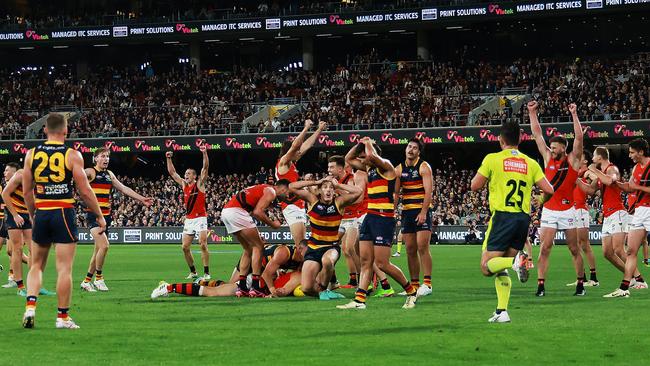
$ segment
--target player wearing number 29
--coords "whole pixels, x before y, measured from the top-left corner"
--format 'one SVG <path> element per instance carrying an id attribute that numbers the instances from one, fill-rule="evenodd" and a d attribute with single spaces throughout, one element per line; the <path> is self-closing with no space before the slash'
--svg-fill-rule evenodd
<path id="1" fill-rule="evenodd" d="M 533 185 L 537 185 L 544 193 L 544 198 L 548 199 L 554 193 L 553 188 L 547 180 L 539 164 L 518 150 L 520 139 L 520 128 L 517 122 L 507 122 L 502 125 L 499 140 L 502 152 L 488 154 L 484 159 L 477 173 L 471 183 L 471 191 L 481 190 L 489 181 L 489 202 L 491 217 L 485 236 L 481 261 L 481 271 L 486 276 L 496 275 L 495 284 L 498 300 L 497 309 L 488 322 L 510 322 L 507 310 L 510 294 L 511 281 L 506 269 L 511 268 L 516 271 L 521 282 L 526 282 L 528 278 L 528 254 L 522 250 L 526 241 L 530 220 L 530 204 Z"/>
<path id="2" fill-rule="evenodd" d="M 100 234 L 106 230 L 106 223 L 96 197 L 85 174 L 83 158 L 79 152 L 67 147 L 64 143 L 68 131 L 66 118 L 59 114 L 50 114 L 47 118 L 44 132 L 47 136 L 47 141 L 30 150 L 25 157 L 22 186 L 26 205 L 33 222 L 31 267 L 27 279 L 27 302 L 22 324 L 26 328 L 34 328 L 37 295 L 41 286 L 42 278 L 50 248 L 54 243 L 56 252 L 58 311 L 56 327 L 74 329 L 79 328 L 68 315 L 68 311 L 72 292 L 72 269 L 76 247 L 77 237 L 73 192 L 73 182 L 86 205 L 96 216 Z"/>

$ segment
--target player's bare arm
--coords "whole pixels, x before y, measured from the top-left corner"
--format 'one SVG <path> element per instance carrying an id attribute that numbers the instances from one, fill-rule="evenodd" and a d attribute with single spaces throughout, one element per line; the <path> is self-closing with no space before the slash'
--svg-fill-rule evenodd
<path id="1" fill-rule="evenodd" d="M 291 163 L 298 160 L 300 156 L 301 145 L 305 142 L 305 138 L 313 123 L 310 119 L 306 119 L 303 130 L 299 134 L 293 141 L 289 149 L 280 159 L 278 166 L 278 174 L 286 174 L 289 168 Z"/>
<path id="2" fill-rule="evenodd" d="M 430 166 L 426 161 L 420 165 L 419 173 L 422 178 L 425 193 L 424 194 L 423 206 L 420 212 L 416 218 L 416 222 L 420 225 L 425 224 L 428 212 L 432 199 L 433 181 L 432 170 Z M 397 174 L 398 180 L 401 173 Z"/>
<path id="3" fill-rule="evenodd" d="M 487 183 L 489 179 L 481 174 L 478 171 L 472 179 L 470 187 L 471 191 L 478 191 L 482 189 Z"/>
<path id="4" fill-rule="evenodd" d="M 150 197 L 145 197 L 139 194 L 129 187 L 125 185 L 114 175 L 112 171 L 108 171 L 113 183 L 115 189 L 132 198 L 140 202 L 144 205 L 148 207 L 152 205 L 154 201 L 154 199 Z"/>
<path id="5" fill-rule="evenodd" d="M 91 182 L 95 179 L 96 175 L 96 172 L 94 168 L 87 168 L 85 169 L 84 169 L 87 178 L 89 182 Z"/>
<path id="6" fill-rule="evenodd" d="M 97 222 L 100 229 L 99 234 L 103 233 L 106 229 L 106 222 L 100 208 L 96 197 L 88 181 L 83 165 L 83 158 L 78 151 L 70 151 L 70 153 L 66 155 L 66 163 L 71 169 L 74 182 L 81 198 L 85 203 L 88 208 L 96 217 Z"/>
<path id="7" fill-rule="evenodd" d="M 200 173 L 200 177 L 198 181 L 198 187 L 200 191 L 205 192 L 209 169 L 209 159 L 207 151 L 207 146 L 203 145 L 199 148 L 202 153 L 202 168 Z"/>
<path id="8" fill-rule="evenodd" d="M 589 172 L 593 173 L 604 185 L 609 186 L 616 183 L 620 178 L 620 173 L 617 167 L 613 166 L 608 167 L 604 173 L 593 164 L 589 166 Z"/>
<path id="9" fill-rule="evenodd" d="M 342 184 L 338 183 L 336 179 L 329 177 L 333 185 L 336 190 L 346 192 L 340 195 L 335 199 L 338 206 L 341 208 L 349 206 L 353 204 L 362 196 L 363 192 L 361 188 L 353 185 L 347 184 Z"/>
<path id="10" fill-rule="evenodd" d="M 2 198 L 5 203 L 5 206 L 9 212 L 12 216 L 15 222 L 18 227 L 22 227 L 25 221 L 18 213 L 13 203 L 11 198 L 11 194 L 16 191 L 17 188 L 22 185 L 23 181 L 23 175 L 24 169 L 19 169 L 12 177 L 6 185 L 2 192 Z M 28 189 L 23 188 L 23 193 L 24 195 Z M 33 197 L 33 192 L 31 192 L 32 198 L 32 202 L 34 202 Z M 30 191 L 33 191 L 33 183 L 32 188 Z"/>
<path id="11" fill-rule="evenodd" d="M 300 159 L 314 144 L 318 138 L 322 131 L 326 130 L 327 126 L 327 123 L 323 121 L 319 121 L 319 124 L 315 132 L 308 138 L 301 145 L 297 154 L 296 161 Z"/>
<path id="12" fill-rule="evenodd" d="M 551 157 L 550 149 L 546 143 L 544 137 L 541 126 L 539 122 L 538 115 L 538 110 L 539 106 L 536 101 L 530 101 L 527 105 L 531 125 L 531 129 L 538 149 L 544 160 L 544 165 L 546 166 Z"/>
<path id="13" fill-rule="evenodd" d="M 25 159 L 24 165 L 22 183 L 23 189 L 27 190 L 23 193 L 26 207 L 27 207 L 32 223 L 33 221 L 35 210 L 34 184 L 33 175 L 31 169 L 33 154 L 33 149 L 30 149 L 27 153 Z M 6 206 L 6 201 L 4 201 Z"/>
<path id="14" fill-rule="evenodd" d="M 276 288 L 274 286 L 274 282 L 275 276 L 279 268 L 289 260 L 289 249 L 285 246 L 279 246 L 274 252 L 271 260 L 267 264 L 262 274 L 262 277 L 268 288 L 270 293 L 273 294 L 276 292 Z"/>
<path id="15" fill-rule="evenodd" d="M 345 162 L 353 168 L 359 171 L 366 171 L 366 166 L 358 158 L 364 148 L 362 144 L 357 144 L 351 148 L 345 157 Z"/>
<path id="16" fill-rule="evenodd" d="M 401 186 L 401 182 L 402 164 L 399 164 L 395 169 L 396 178 L 395 181 L 395 187 L 393 195 L 394 197 L 394 211 L 397 212 L 399 201 Z"/>
<path id="17" fill-rule="evenodd" d="M 319 185 L 326 180 L 324 178 L 317 181 L 301 181 L 290 183 L 289 188 L 290 193 L 294 194 L 299 198 L 311 204 L 312 204 L 318 201 L 318 197 L 305 188 Z"/>
<path id="18" fill-rule="evenodd" d="M 281 225 L 281 223 L 277 221 L 271 220 L 267 214 L 266 215 L 266 210 L 276 198 L 276 195 L 274 189 L 270 187 L 264 189 L 264 194 L 258 202 L 251 214 L 254 217 L 275 229 L 279 228 Z"/>
<path id="19" fill-rule="evenodd" d="M 577 186 L 584 192 L 589 195 L 592 195 L 596 193 L 597 189 L 597 180 L 595 179 L 593 180 L 589 183 L 584 183 L 582 179 L 578 179 L 576 182 Z"/>
<path id="20" fill-rule="evenodd" d="M 185 186 L 185 182 L 176 171 L 172 160 L 173 154 L 174 153 L 170 151 L 165 153 L 166 159 L 167 168 L 168 172 L 174 181 L 182 187 L 184 188 Z"/>
<path id="21" fill-rule="evenodd" d="M 575 152 L 583 152 L 583 144 L 584 136 L 581 124 L 579 118 L 577 114 L 577 107 L 575 103 L 571 103 L 568 108 L 572 116 L 573 125 L 574 131 L 574 136 L 572 152 L 569 155 L 570 162 L 572 166 L 575 170 L 579 170 L 581 163 L 581 155 L 579 156 Z"/>
<path id="22" fill-rule="evenodd" d="M 544 177 L 535 183 L 535 184 L 542 192 L 542 193 L 538 198 L 539 203 L 542 204 L 546 202 L 551 198 L 554 193 L 554 189 L 553 187 L 548 180 Z"/>
<path id="23" fill-rule="evenodd" d="M 395 169 L 391 162 L 387 159 L 380 157 L 377 153 L 373 145 L 373 141 L 369 138 L 365 137 L 360 141 L 365 145 L 366 160 L 369 164 L 377 168 L 380 174 L 381 174 L 388 179 L 392 179 L 396 177 Z"/>

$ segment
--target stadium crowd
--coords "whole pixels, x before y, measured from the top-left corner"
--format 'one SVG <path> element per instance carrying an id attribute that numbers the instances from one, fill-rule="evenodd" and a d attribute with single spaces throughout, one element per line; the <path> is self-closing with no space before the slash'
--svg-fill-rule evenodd
<path id="1" fill-rule="evenodd" d="M 565 106 L 569 101 L 577 101 L 581 120 L 592 120 L 650 118 L 650 55 L 639 56 L 633 61 L 622 59 L 615 61 L 599 59 L 562 62 L 539 59 L 519 60 L 506 64 L 466 61 L 460 64 L 449 62 L 392 62 L 373 53 L 353 57 L 347 66 L 339 65 L 329 70 L 310 72 L 296 69 L 268 71 L 244 68 L 232 72 L 195 75 L 187 70 L 151 75 L 139 70 L 121 70 L 105 68 L 80 78 L 55 70 L 44 70 L 0 73 L 1 82 L 0 103 L 8 107 L 0 113 L 0 135 L 21 137 L 27 125 L 57 106 L 70 105 L 83 112 L 70 121 L 71 137 L 237 133 L 230 126 L 242 126 L 243 120 L 254 112 L 253 103 L 266 103 L 284 99 L 286 103 L 301 103 L 300 111 L 284 119 L 261 119 L 246 126 L 249 132 L 290 132 L 299 129 L 306 117 L 326 119 L 334 129 L 353 129 L 429 127 L 467 124 L 467 114 L 484 101 L 478 94 L 493 94 L 505 88 L 522 87 L 541 101 L 540 116 L 543 123 L 569 120 Z M 514 112 L 506 102 L 505 109 L 496 113 L 482 112 L 477 124 L 499 124 L 510 116 L 526 122 L 528 117 L 524 105 Z"/>

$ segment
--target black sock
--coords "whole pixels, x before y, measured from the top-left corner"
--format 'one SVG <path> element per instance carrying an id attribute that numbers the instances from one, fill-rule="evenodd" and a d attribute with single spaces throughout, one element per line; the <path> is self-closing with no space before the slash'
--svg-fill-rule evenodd
<path id="1" fill-rule="evenodd" d="M 384 278 L 386 279 L 379 281 L 381 282 L 381 286 L 383 290 L 387 290 L 391 288 L 390 283 L 389 283 L 387 278 Z"/>
<path id="2" fill-rule="evenodd" d="M 637 276 L 636 275 L 635 280 L 638 282 L 645 282 L 641 274 Z"/>
<path id="3" fill-rule="evenodd" d="M 259 290 L 257 291 L 261 290 L 260 287 L 260 276 L 256 274 L 253 274 L 252 277 L 252 289 Z"/>
<path id="4" fill-rule="evenodd" d="M 624 280 L 623 280 L 620 285 L 620 289 L 623 290 L 628 290 L 629 288 L 630 281 Z"/>
<path id="5" fill-rule="evenodd" d="M 210 271 L 209 270 L 209 266 L 204 266 L 204 274 L 209 275 Z"/>
<path id="6" fill-rule="evenodd" d="M 336 274 L 334 271 L 331 277 L 330 282 L 330 283 L 335 284 L 338 282 L 336 275 Z"/>
<path id="7" fill-rule="evenodd" d="M 538 279 L 538 288 L 542 288 L 542 290 L 545 286 L 545 279 Z"/>
<path id="8" fill-rule="evenodd" d="M 349 284 L 349 285 L 356 286 L 358 285 L 358 279 L 357 281 L 358 275 L 357 273 L 350 273 Z"/>
<path id="9" fill-rule="evenodd" d="M 190 271 L 192 274 L 196 273 L 196 269 L 194 265 L 191 266 L 190 267 L 189 265 Z"/>
<path id="10" fill-rule="evenodd" d="M 596 270 L 595 268 L 591 268 L 590 271 L 590 280 L 596 282 L 598 282 L 597 277 Z"/>
<path id="11" fill-rule="evenodd" d="M 241 290 L 248 290 L 246 282 L 246 275 L 240 275 L 239 278 L 238 284 L 238 288 Z"/>
<path id="12" fill-rule="evenodd" d="M 68 318 L 68 314 L 69 308 L 58 308 L 57 313 L 57 317 L 60 319 L 64 319 Z"/>

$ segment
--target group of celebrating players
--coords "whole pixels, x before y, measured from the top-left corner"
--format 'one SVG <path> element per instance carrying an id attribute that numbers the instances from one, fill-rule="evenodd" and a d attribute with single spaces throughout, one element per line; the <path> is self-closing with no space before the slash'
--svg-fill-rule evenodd
<path id="1" fill-rule="evenodd" d="M 402 308 L 413 309 L 419 297 L 431 294 L 431 206 L 433 183 L 431 168 L 421 157 L 425 145 L 418 139 L 411 139 L 406 147 L 405 160 L 395 168 L 371 139 L 364 137 L 344 156 L 330 156 L 327 176 L 317 181 L 309 174 L 301 180 L 295 165 L 328 125 L 321 121 L 313 134 L 307 138 L 313 123 L 308 119 L 300 135 L 283 145 L 275 170 L 275 183 L 254 185 L 236 193 L 222 209 L 221 218 L 228 232 L 236 237 L 244 251 L 228 282 L 211 279 L 207 243 L 206 187 L 209 164 L 206 146 L 201 147 L 203 165 L 200 173 L 187 168 L 182 179 L 174 168 L 172 152 L 166 153 L 168 173 L 182 188 L 186 213 L 181 246 L 190 271 L 188 283 L 161 283 L 151 293 L 151 299 L 174 293 L 192 296 L 226 296 L 249 297 L 314 296 L 322 300 L 341 299 L 334 268 L 343 251 L 349 273 L 349 282 L 342 288 L 356 288 L 354 299 L 338 309 L 364 309 L 374 281 L 377 297 L 394 296 L 387 275 L 402 286 L 406 300 Z M 604 297 L 629 297 L 629 289 L 648 288 L 637 268 L 637 253 L 650 229 L 650 150 L 646 140 L 638 139 L 629 142 L 629 156 L 635 164 L 629 182 L 623 182 L 618 169 L 610 162 L 607 148 L 597 147 L 591 165 L 588 152 L 583 150 L 583 132 L 574 105 L 570 105 L 575 135 L 572 152 L 567 153 L 567 140 L 561 136 L 552 137 L 547 147 L 537 116 L 537 102 L 528 103 L 534 139 L 544 160 L 544 171 L 535 160 L 518 151 L 521 131 L 518 122 L 504 122 L 499 137 L 501 152 L 486 155 L 470 187 L 475 192 L 488 184 L 491 216 L 484 242 L 480 268 L 485 276 L 494 275 L 498 304 L 489 322 L 509 322 L 508 307 L 511 283 L 507 269 L 512 268 L 525 283 L 531 263 L 525 247 L 530 220 L 531 196 L 535 185 L 543 192 L 537 198 L 543 205 L 540 233 L 541 247 L 537 268 L 538 280 L 537 296 L 546 296 L 545 282 L 548 260 L 557 229 L 565 232 L 577 275 L 575 296 L 585 296 L 585 286 L 598 286 L 595 264 L 588 240 L 589 216 L 586 212 L 586 196 L 601 190 L 603 198 L 603 254 L 624 276 L 619 288 Z M 56 245 L 58 313 L 55 327 L 69 329 L 79 328 L 68 314 L 72 288 L 71 272 L 77 240 L 73 183 L 87 208 L 87 220 L 96 243 L 87 274 L 80 287 L 86 291 L 108 291 L 102 272 L 109 245 L 106 231 L 110 223 L 112 189 L 117 190 L 150 207 L 154 202 L 122 184 L 108 168 L 109 150 L 99 149 L 94 152 L 94 167 L 85 169 L 82 154 L 66 146 L 67 123 L 63 115 L 49 114 L 44 128 L 48 140 L 27 152 L 23 168 L 12 162 L 5 169 L 6 186 L 2 192 L 11 258 L 9 286 L 15 286 L 26 299 L 23 327 L 34 328 L 37 295 L 49 293 L 42 288 L 42 275 L 52 243 Z M 278 202 L 295 242 L 290 245 L 265 245 L 254 219 L 278 229 L 282 223 L 269 217 L 265 210 Z M 410 281 L 390 259 L 399 201 L 401 205 L 401 233 L 407 249 Z M 198 277 L 190 245 L 198 237 L 205 274 Z M 587 254 L 591 278 L 586 280 L 582 252 Z M 25 287 L 22 274 L 22 262 L 30 263 Z M 20 256 L 24 243 L 30 246 L 30 257 Z M 620 191 L 629 192 L 627 210 Z M 420 286 L 420 271 L 424 276 Z"/>

